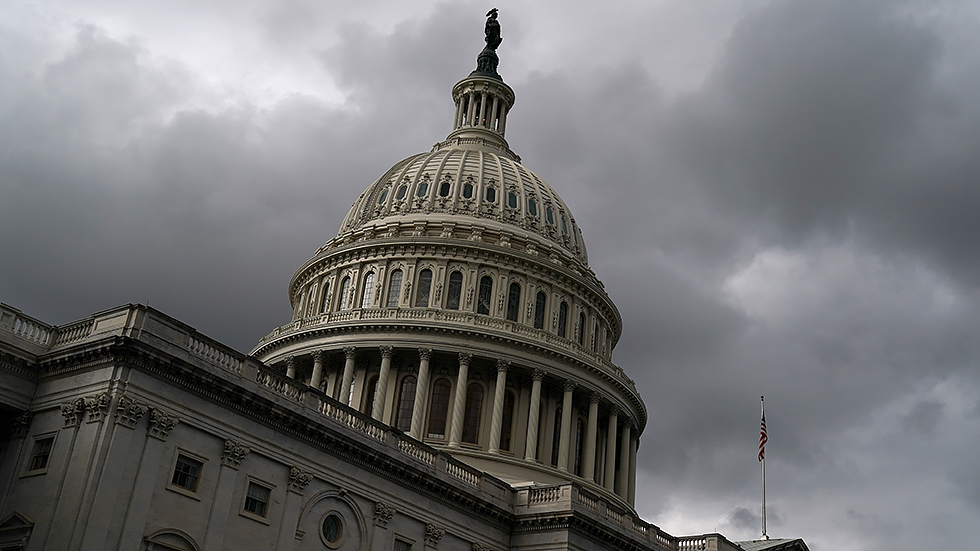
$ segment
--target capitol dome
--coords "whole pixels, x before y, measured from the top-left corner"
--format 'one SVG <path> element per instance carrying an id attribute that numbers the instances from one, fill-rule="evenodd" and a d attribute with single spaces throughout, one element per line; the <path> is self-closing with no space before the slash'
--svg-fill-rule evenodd
<path id="1" fill-rule="evenodd" d="M 636 451 L 648 414 L 631 378 L 612 361 L 612 352 L 621 334 L 621 315 L 588 264 L 585 242 L 570 210 L 551 186 L 525 167 L 505 139 L 506 122 L 516 96 L 497 73 L 497 55 L 489 46 L 478 56 L 478 68 L 451 89 L 455 105 L 452 132 L 428 151 L 397 162 L 357 198 L 336 234 L 294 273 L 288 289 L 294 319 L 263 337 L 251 354 L 281 373 L 262 382 L 278 388 L 301 388 L 321 396 L 321 413 L 344 421 L 395 426 L 419 442 L 411 452 L 422 461 L 432 460 L 431 450 L 441 450 L 516 487 L 574 480 L 629 508 L 634 504 Z"/>

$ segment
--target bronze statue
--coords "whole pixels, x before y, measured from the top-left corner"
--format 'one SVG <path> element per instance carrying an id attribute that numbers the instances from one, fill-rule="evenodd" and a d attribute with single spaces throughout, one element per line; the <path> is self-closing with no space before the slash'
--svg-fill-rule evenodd
<path id="1" fill-rule="evenodd" d="M 488 19 L 487 19 L 485 27 L 485 39 L 488 49 L 495 51 L 502 41 L 502 38 L 500 32 L 500 25 L 497 19 L 498 9 L 493 7 L 487 14 Z"/>

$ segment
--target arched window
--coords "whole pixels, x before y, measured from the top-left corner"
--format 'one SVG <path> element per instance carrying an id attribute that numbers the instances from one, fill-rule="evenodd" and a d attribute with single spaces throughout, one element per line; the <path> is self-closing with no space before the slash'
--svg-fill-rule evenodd
<path id="1" fill-rule="evenodd" d="M 369 378 L 365 395 L 366 397 L 361 411 L 367 415 L 373 415 L 373 408 L 375 399 L 378 380 L 378 375 L 374 375 Z"/>
<path id="2" fill-rule="evenodd" d="M 439 192 L 440 197 L 448 197 L 450 193 L 451 187 L 451 182 L 447 181 L 443 181 L 440 185 Z"/>
<path id="3" fill-rule="evenodd" d="M 549 205 L 546 209 L 546 215 L 548 224 L 554 225 L 553 211 L 552 209 Z"/>
<path id="4" fill-rule="evenodd" d="M 431 289 L 432 277 L 432 270 L 427 269 L 420 272 L 418 280 L 416 295 L 415 307 L 429 307 L 429 297 Z"/>
<path id="5" fill-rule="evenodd" d="M 578 332 L 577 339 L 579 345 L 584 345 L 584 337 L 586 329 L 586 317 L 584 313 L 580 313 L 579 317 L 578 328 Z"/>
<path id="6" fill-rule="evenodd" d="M 388 187 L 384 188 L 379 198 L 378 203 L 379 204 L 383 204 L 387 198 L 388 197 L 389 189 L 391 188 Z"/>
<path id="7" fill-rule="evenodd" d="M 496 199 L 496 191 L 494 187 L 487 187 L 486 189 L 485 196 L 486 202 L 491 203 L 495 203 Z"/>
<path id="8" fill-rule="evenodd" d="M 511 191 L 512 192 L 508 192 L 508 206 L 515 209 L 518 208 L 518 197 L 515 192 Z"/>
<path id="9" fill-rule="evenodd" d="M 533 326 L 537 329 L 543 329 L 544 325 L 546 303 L 547 299 L 546 295 L 543 291 L 539 291 L 536 296 Z"/>
<path id="10" fill-rule="evenodd" d="M 404 199 L 407 192 L 407 185 L 403 184 L 397 189 L 395 197 L 398 201 Z"/>
<path id="11" fill-rule="evenodd" d="M 504 399 L 502 418 L 502 425 L 499 449 L 504 450 L 513 451 L 511 447 L 512 433 L 512 428 L 514 413 L 515 399 L 513 391 L 506 391 Z"/>
<path id="12" fill-rule="evenodd" d="M 592 320 L 591 343 L 591 350 L 596 352 L 598 340 L 598 325 L 597 320 L 593 315 Z"/>
<path id="13" fill-rule="evenodd" d="M 558 407 L 556 411 L 553 430 L 552 454 L 552 458 L 551 462 L 552 466 L 557 466 L 558 464 L 559 451 L 561 438 L 562 408 Z"/>
<path id="14" fill-rule="evenodd" d="M 417 198 L 423 198 L 427 195 L 428 185 L 428 181 L 422 181 L 419 185 L 417 191 Z"/>
<path id="15" fill-rule="evenodd" d="M 398 307 L 403 275 L 402 270 L 396 269 L 391 273 L 390 278 L 388 293 L 386 304 L 387 308 L 393 308 Z"/>
<path id="16" fill-rule="evenodd" d="M 444 439 L 446 432 L 446 425 L 449 403 L 451 385 L 448 379 L 444 378 L 440 378 L 433 385 L 427 438 L 435 438 Z"/>
<path id="17" fill-rule="evenodd" d="M 575 457 L 573 473 L 577 476 L 582 476 L 581 468 L 582 469 L 583 444 L 585 431 L 585 423 L 581 417 L 577 421 L 576 432 L 575 449 L 574 451 Z"/>
<path id="18" fill-rule="evenodd" d="M 415 400 L 417 380 L 415 376 L 409 376 L 403 378 L 400 389 L 396 421 L 396 428 L 406 432 L 411 430 L 411 423 Z"/>
<path id="19" fill-rule="evenodd" d="M 375 279 L 375 273 L 372 271 L 365 276 L 362 294 L 361 308 L 363 309 L 371 307 L 372 303 Z"/>
<path id="20" fill-rule="evenodd" d="M 477 312 L 479 314 L 489 315 L 492 298 L 493 279 L 489 276 L 483 276 L 480 281 L 478 301 Z"/>
<path id="21" fill-rule="evenodd" d="M 324 282 L 322 290 L 322 300 L 320 312 L 325 313 L 329 312 L 330 308 L 329 301 L 329 282 Z"/>
<path id="22" fill-rule="evenodd" d="M 447 296 L 446 309 L 459 310 L 461 297 L 462 283 L 463 277 L 461 272 L 455 271 L 450 274 Z"/>
<path id="23" fill-rule="evenodd" d="M 567 327 L 568 306 L 566 302 L 562 301 L 559 308 L 558 323 L 558 335 L 561 337 L 566 337 Z"/>
<path id="24" fill-rule="evenodd" d="M 339 310 L 344 310 L 349 308 L 349 303 L 351 282 L 350 277 L 345 277 L 342 282 L 341 286 L 341 290 L 340 303 L 338 307 Z"/>
<path id="25" fill-rule="evenodd" d="M 518 318 L 520 307 L 521 286 L 516 282 L 510 284 L 508 298 L 506 316 L 508 320 L 516 322 Z"/>
<path id="26" fill-rule="evenodd" d="M 484 393 L 483 387 L 479 383 L 473 382 L 467 387 L 467 391 L 462 433 L 462 442 L 474 444 L 478 444 L 480 422 Z"/>
<path id="27" fill-rule="evenodd" d="M 528 210 L 528 215 L 535 217 L 537 216 L 537 205 L 535 199 L 529 198 L 527 202 Z"/>
<path id="28" fill-rule="evenodd" d="M 473 196 L 473 184 L 468 182 L 463 185 L 462 196 L 467 199 L 471 199 Z"/>

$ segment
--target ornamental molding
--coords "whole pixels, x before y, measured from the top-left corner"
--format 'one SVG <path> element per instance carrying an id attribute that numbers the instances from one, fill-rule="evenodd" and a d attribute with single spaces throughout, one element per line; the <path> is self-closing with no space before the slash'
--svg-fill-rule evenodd
<path id="1" fill-rule="evenodd" d="M 437 548 L 446 531 L 445 529 L 429 522 L 426 526 L 425 539 L 425 547 Z"/>
<path id="2" fill-rule="evenodd" d="M 497 361 L 496 365 L 496 369 L 498 373 L 507 373 L 508 370 L 512 362 L 502 359 Z"/>
<path id="3" fill-rule="evenodd" d="M 353 346 L 343 347 L 343 352 L 347 360 L 354 360 L 356 357 L 356 347 Z"/>
<path id="4" fill-rule="evenodd" d="M 433 352 L 433 348 L 420 348 L 418 349 L 420 360 L 424 361 L 428 361 L 431 359 Z"/>
<path id="5" fill-rule="evenodd" d="M 109 392 L 102 393 L 84 398 L 84 406 L 88 414 L 87 423 L 100 422 L 104 420 L 108 411 L 111 400 L 111 396 Z"/>
<path id="6" fill-rule="evenodd" d="M 306 487 L 314 478 L 313 474 L 297 466 L 292 466 L 290 470 L 288 481 L 288 490 L 297 494 L 302 495 Z"/>
<path id="7" fill-rule="evenodd" d="M 250 448 L 243 445 L 228 438 L 224 443 L 224 448 L 221 461 L 223 466 L 230 467 L 237 470 L 240 464 L 250 452 Z"/>
<path id="8" fill-rule="evenodd" d="M 385 358 L 390 359 L 393 357 L 394 351 L 394 347 L 390 345 L 380 345 L 379 348 L 381 355 L 383 359 Z"/>
<path id="9" fill-rule="evenodd" d="M 147 430 L 149 436 L 165 441 L 168 437 L 171 430 L 179 423 L 179 419 L 175 416 L 164 411 L 158 408 L 151 408 Z"/>
<path id="10" fill-rule="evenodd" d="M 382 528 L 386 528 L 388 523 L 397 511 L 397 510 L 386 503 L 380 501 L 376 503 L 374 517 L 374 525 L 378 526 Z"/>
<path id="11" fill-rule="evenodd" d="M 458 352 L 459 363 L 462 365 L 468 365 L 472 362 L 473 354 L 468 352 Z"/>
<path id="12" fill-rule="evenodd" d="M 114 418 L 116 423 L 128 428 L 133 429 L 146 413 L 148 408 L 134 399 L 126 395 L 122 395 L 119 399 L 115 411 Z"/>
<path id="13" fill-rule="evenodd" d="M 31 411 L 25 411 L 14 420 L 11 433 L 12 438 L 26 438 L 26 436 L 29 431 L 34 415 Z"/>

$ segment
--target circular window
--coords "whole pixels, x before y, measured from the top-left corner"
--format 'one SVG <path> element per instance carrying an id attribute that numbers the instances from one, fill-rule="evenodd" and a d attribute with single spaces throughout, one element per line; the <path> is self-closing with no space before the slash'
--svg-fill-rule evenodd
<path id="1" fill-rule="evenodd" d="M 344 525 L 343 518 L 336 512 L 329 512 L 322 518 L 320 529 L 320 535 L 323 542 L 329 547 L 335 549 L 339 547 L 343 543 L 344 537 Z"/>

